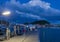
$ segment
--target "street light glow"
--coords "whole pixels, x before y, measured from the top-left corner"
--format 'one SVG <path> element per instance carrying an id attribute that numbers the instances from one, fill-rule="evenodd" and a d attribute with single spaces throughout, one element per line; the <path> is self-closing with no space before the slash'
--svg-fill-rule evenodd
<path id="1" fill-rule="evenodd" d="M 9 11 L 5 11 L 1 14 L 7 16 L 11 14 L 11 12 Z"/>

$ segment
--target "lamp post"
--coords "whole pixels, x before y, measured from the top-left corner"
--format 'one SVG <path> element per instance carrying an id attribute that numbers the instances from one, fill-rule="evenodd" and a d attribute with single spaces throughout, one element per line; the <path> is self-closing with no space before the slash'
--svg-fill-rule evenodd
<path id="1" fill-rule="evenodd" d="M 9 11 L 3 11 L 2 14 L 4 16 L 8 16 L 12 13 Z"/>
<path id="2" fill-rule="evenodd" d="M 4 11 L 2 14 L 2 15 L 7 16 L 11 14 L 11 12 L 9 11 Z"/>
<path id="3" fill-rule="evenodd" d="M 6 31 L 6 39 L 8 40 L 10 37 L 10 30 L 7 26 Z M 2 14 L 2 15 L 7 16 L 11 14 L 11 12 L 9 11 L 4 11 Z"/>

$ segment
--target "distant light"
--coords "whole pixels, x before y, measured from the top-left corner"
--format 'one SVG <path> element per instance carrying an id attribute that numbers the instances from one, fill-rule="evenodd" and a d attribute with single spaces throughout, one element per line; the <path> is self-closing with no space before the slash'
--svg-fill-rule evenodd
<path id="1" fill-rule="evenodd" d="M 28 25 L 25 27 L 30 27 Z"/>
<path id="2" fill-rule="evenodd" d="M 7 16 L 11 14 L 11 12 L 9 11 L 5 11 L 1 14 Z"/>

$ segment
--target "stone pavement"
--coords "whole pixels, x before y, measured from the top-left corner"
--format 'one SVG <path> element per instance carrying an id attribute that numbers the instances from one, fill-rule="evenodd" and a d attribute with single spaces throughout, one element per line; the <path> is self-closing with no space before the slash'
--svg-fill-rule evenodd
<path id="1" fill-rule="evenodd" d="M 31 34 L 19 36 L 17 36 L 10 38 L 9 40 L 1 41 L 4 42 L 39 42 L 38 38 L 38 34 L 37 33 L 33 33 Z"/>

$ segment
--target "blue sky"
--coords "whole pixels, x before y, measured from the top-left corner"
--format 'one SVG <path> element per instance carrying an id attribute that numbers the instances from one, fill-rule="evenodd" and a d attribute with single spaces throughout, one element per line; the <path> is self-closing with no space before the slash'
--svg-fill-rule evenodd
<path id="1" fill-rule="evenodd" d="M 0 0 L 0 10 L 1 14 L 4 10 L 8 10 L 12 12 L 11 13 L 9 16 L 3 16 L 2 14 L 1 18 L 7 20 L 19 23 L 30 22 L 38 20 L 47 20 L 51 22 L 52 23 L 58 23 L 56 24 L 60 23 L 60 8 L 59 4 L 60 6 L 60 1 L 58 0 Z"/>

